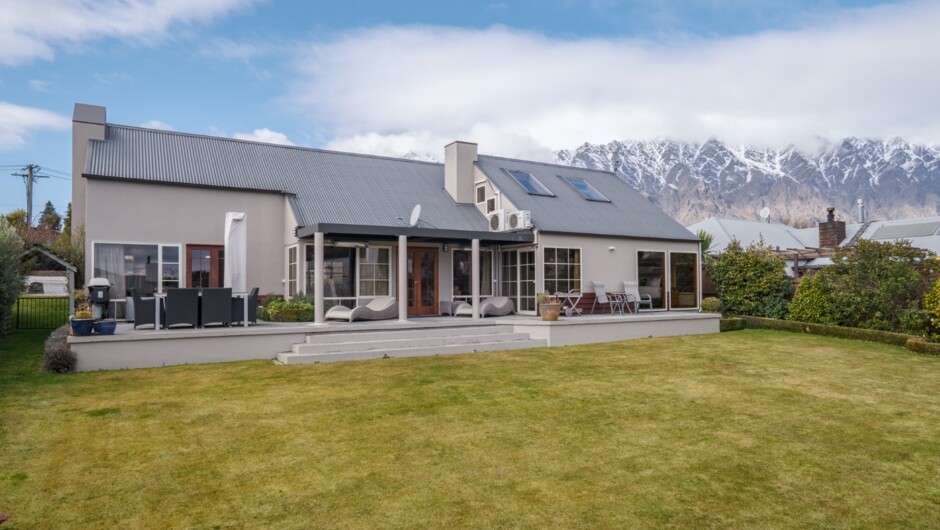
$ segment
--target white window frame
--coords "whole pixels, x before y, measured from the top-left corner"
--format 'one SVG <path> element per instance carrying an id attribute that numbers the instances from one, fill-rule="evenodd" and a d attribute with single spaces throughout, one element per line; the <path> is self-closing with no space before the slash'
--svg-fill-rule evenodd
<path id="1" fill-rule="evenodd" d="M 96 255 L 96 245 L 101 244 L 140 245 L 158 246 L 158 293 L 164 292 L 163 287 L 163 266 L 162 251 L 164 246 L 176 246 L 179 250 L 179 278 L 178 282 L 182 282 L 187 272 L 185 266 L 185 262 L 183 250 L 186 246 L 182 243 L 167 242 L 129 241 L 117 240 L 91 240 L 91 254 L 90 270 L 88 274 L 94 274 Z M 122 297 L 112 297 L 112 300 L 126 300 L 127 297 L 122 293 Z"/>
<path id="2" fill-rule="evenodd" d="M 285 285 L 285 298 L 290 299 L 299 294 L 301 268 L 300 265 L 300 244 L 294 244 L 286 246 L 285 253 L 286 272 Z M 290 256 L 292 248 L 295 252 L 295 260 L 294 264 L 295 274 L 295 284 L 294 293 L 291 293 L 291 279 L 290 275 L 291 271 L 291 260 Z"/>
<path id="3" fill-rule="evenodd" d="M 542 253 L 542 263 L 540 290 L 539 292 L 545 292 L 545 268 L 548 264 L 545 260 L 545 255 L 544 251 L 549 249 L 556 250 L 562 249 L 567 250 L 578 250 L 580 258 L 579 269 L 580 269 L 579 282 L 582 293 L 584 292 L 584 252 L 582 247 L 574 246 L 547 246 L 541 247 Z M 547 293 L 553 295 L 556 293 Z"/>
<path id="4" fill-rule="evenodd" d="M 388 296 L 393 296 L 397 277 L 395 267 L 396 263 L 394 249 L 398 247 L 384 244 L 380 245 L 375 245 L 367 244 L 366 247 L 345 247 L 337 245 L 324 245 L 324 249 L 329 248 L 354 248 L 356 251 L 356 261 L 353 273 L 353 279 L 355 294 L 353 297 L 325 297 L 323 302 L 334 302 L 353 301 L 357 306 L 362 299 L 371 299 L 383 295 L 365 296 L 361 295 L 359 280 L 361 275 L 360 270 L 361 261 L 359 255 L 359 249 L 364 248 L 389 249 L 389 269 L 390 273 L 389 284 L 389 291 Z M 302 271 L 305 279 L 308 272 L 306 256 L 307 247 L 314 248 L 315 253 L 315 245 L 311 243 L 303 243 L 303 264 Z"/>
<path id="5" fill-rule="evenodd" d="M 701 253 L 693 251 L 684 251 L 678 250 L 676 251 L 667 251 L 667 259 L 666 263 L 668 286 L 671 290 L 671 264 L 672 254 L 695 254 L 696 284 L 696 305 L 692 307 L 671 308 L 671 297 L 667 304 L 668 310 L 675 311 L 697 311 L 700 309 L 702 282 Z"/>
<path id="6" fill-rule="evenodd" d="M 529 315 L 533 315 L 537 314 L 537 299 L 539 283 L 539 248 L 536 246 L 529 247 L 507 248 L 500 248 L 496 256 L 499 261 L 496 266 L 499 273 L 497 280 L 497 285 L 499 285 L 499 296 L 507 296 L 502 291 L 502 268 L 501 257 L 504 252 L 512 252 L 516 254 L 516 262 L 515 266 L 516 270 L 516 294 L 513 300 L 518 314 Z M 535 277 L 533 281 L 535 289 L 534 298 L 536 302 L 533 310 L 520 310 L 521 288 L 522 283 L 521 274 L 522 262 L 521 264 L 520 253 L 532 252 L 534 257 Z"/>
<path id="7" fill-rule="evenodd" d="M 483 253 L 490 253 L 491 257 L 490 264 L 490 274 L 491 278 L 490 287 L 490 294 L 484 294 L 483 283 L 480 284 L 481 290 L 481 297 L 486 296 L 494 296 L 498 283 L 496 270 L 498 269 L 497 258 L 498 260 L 498 254 L 495 249 L 480 249 L 481 265 Z M 455 295 L 454 290 L 455 286 L 456 252 L 471 252 L 469 248 L 452 249 L 453 253 L 451 259 L 451 298 L 453 302 L 462 301 L 470 302 L 472 298 L 472 294 L 466 295 Z"/>
<path id="8" fill-rule="evenodd" d="M 393 247 L 386 245 L 369 245 L 366 247 L 357 248 L 357 255 L 354 280 L 357 305 L 363 298 L 373 299 L 377 296 L 391 296 L 392 288 L 394 281 L 392 265 L 395 260 L 393 258 Z M 359 250 L 368 248 L 381 249 L 387 249 L 389 257 L 388 265 L 389 269 L 388 292 L 384 295 L 381 294 L 365 296 L 361 294 L 360 283 L 361 273 L 360 268 L 362 261 L 359 255 Z"/>
<path id="9" fill-rule="evenodd" d="M 639 288 L 639 254 L 643 252 L 652 252 L 664 254 L 664 261 L 663 265 L 664 269 L 662 290 L 663 289 L 663 308 L 654 308 L 653 311 L 669 311 L 669 304 L 668 289 L 671 281 L 671 277 L 669 263 L 669 251 L 664 249 L 644 248 L 636 248 L 634 257 L 636 265 L 635 276 L 635 280 Z"/>

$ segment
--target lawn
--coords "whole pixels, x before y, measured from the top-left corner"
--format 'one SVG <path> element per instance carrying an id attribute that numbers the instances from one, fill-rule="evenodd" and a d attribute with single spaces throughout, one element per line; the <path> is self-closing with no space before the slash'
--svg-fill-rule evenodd
<path id="1" fill-rule="evenodd" d="M 7 528 L 58 528 L 577 527 L 940 528 L 940 358 L 918 355 L 896 347 L 771 331 L 743 331 L 710 336 L 649 339 L 611 344 L 433 358 L 394 359 L 297 367 L 252 362 L 59 376 L 38 373 L 42 332 L 27 332 L 0 342 L 0 511 L 11 516 Z"/>

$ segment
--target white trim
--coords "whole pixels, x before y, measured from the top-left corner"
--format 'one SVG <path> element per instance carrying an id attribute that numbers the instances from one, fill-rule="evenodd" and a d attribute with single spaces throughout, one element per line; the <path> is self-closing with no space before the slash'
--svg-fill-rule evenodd
<path id="1" fill-rule="evenodd" d="M 522 297 L 521 290 L 522 281 L 521 276 L 521 263 L 520 254 L 526 252 L 533 252 L 533 266 L 535 270 L 535 276 L 532 281 L 534 285 L 535 291 L 532 298 L 534 302 L 537 300 L 539 272 L 538 269 L 538 247 L 530 246 L 519 248 L 499 248 L 497 256 L 499 261 L 498 265 L 499 275 L 498 281 L 499 289 L 499 296 L 507 296 L 502 291 L 502 286 L 503 282 L 502 277 L 502 253 L 514 253 L 516 256 L 516 279 L 515 281 L 517 293 L 514 298 L 517 313 L 525 315 L 533 315 L 537 314 L 537 310 L 524 311 L 520 309 L 520 301 Z"/>
<path id="2" fill-rule="evenodd" d="M 498 252 L 492 248 L 480 248 L 480 262 L 483 263 L 483 254 L 488 253 L 492 256 L 490 266 L 490 275 L 492 279 L 490 283 L 490 294 L 483 294 L 484 287 L 482 281 L 480 287 L 481 297 L 494 296 L 497 291 L 496 287 L 498 283 L 497 275 L 493 268 L 498 268 L 497 259 L 498 261 Z M 455 283 L 456 261 L 454 257 L 457 252 L 464 252 L 473 253 L 471 248 L 458 247 L 460 248 L 450 248 L 451 258 L 451 264 L 450 268 L 451 276 L 450 280 L 451 286 L 451 301 L 468 301 L 472 298 L 472 294 L 462 295 L 458 295 L 454 294 Z"/>
<path id="3" fill-rule="evenodd" d="M 290 258 L 290 249 L 296 249 L 296 261 L 294 265 L 297 274 L 296 285 L 294 294 L 300 294 L 300 263 L 301 259 L 300 252 L 300 245 L 298 242 L 297 244 L 287 245 L 285 249 L 286 276 L 285 280 L 285 298 L 290 299 L 295 295 L 291 295 L 290 282 L 290 269 L 291 265 Z"/>
<path id="4" fill-rule="evenodd" d="M 671 259 L 673 254 L 692 254 L 696 256 L 695 263 L 695 269 L 697 285 L 697 296 L 696 305 L 693 307 L 685 307 L 675 308 L 669 307 L 669 311 L 697 311 L 700 309 L 701 291 L 701 268 L 699 261 L 701 256 L 701 252 L 680 251 L 670 251 L 667 251 L 666 269 L 667 268 L 669 275 L 669 287 L 671 290 L 671 277 L 672 263 Z"/>
<path id="5" fill-rule="evenodd" d="M 662 290 L 663 308 L 653 308 L 652 311 L 669 311 L 668 287 L 670 286 L 671 277 L 669 269 L 668 250 L 644 248 L 637 247 L 635 250 L 636 254 L 636 273 L 635 280 L 639 288 L 639 253 L 644 252 L 662 253 L 664 255 L 663 262 L 663 281 Z"/>
<path id="6" fill-rule="evenodd" d="M 157 280 L 158 287 L 156 292 L 163 292 L 162 285 L 163 280 L 162 275 L 162 246 L 176 246 L 179 250 L 179 277 L 178 282 L 182 282 L 187 272 L 185 265 L 184 243 L 168 242 L 125 241 L 115 240 L 91 240 L 91 265 L 86 272 L 89 279 L 94 277 L 96 252 L 94 247 L 98 244 L 144 245 L 152 246 L 156 246 L 158 250 L 157 257 L 158 261 Z M 126 300 L 126 295 L 122 292 L 120 297 L 116 297 L 112 296 L 112 300 Z"/>
<path id="7" fill-rule="evenodd" d="M 538 286 L 537 292 L 545 292 L 545 267 L 547 264 L 544 257 L 544 250 L 551 249 L 557 250 L 562 249 L 568 250 L 571 249 L 578 249 L 580 258 L 579 269 L 580 269 L 579 282 L 582 293 L 585 292 L 585 286 L 583 274 L 584 272 L 584 256 L 583 247 L 543 246 L 545 247 L 541 247 L 542 251 L 542 266 L 541 283 L 536 285 Z"/>

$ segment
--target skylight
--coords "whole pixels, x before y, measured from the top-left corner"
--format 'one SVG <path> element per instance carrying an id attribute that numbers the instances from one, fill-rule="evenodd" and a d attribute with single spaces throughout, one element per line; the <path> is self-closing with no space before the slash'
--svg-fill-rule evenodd
<path id="1" fill-rule="evenodd" d="M 534 176 L 529 172 L 513 170 L 507 170 L 507 173 L 511 176 L 531 195 L 549 196 L 553 197 L 556 196 Z"/>
<path id="2" fill-rule="evenodd" d="M 577 191 L 586 199 L 590 201 L 605 202 L 611 202 L 607 197 L 582 178 L 562 177 Z"/>

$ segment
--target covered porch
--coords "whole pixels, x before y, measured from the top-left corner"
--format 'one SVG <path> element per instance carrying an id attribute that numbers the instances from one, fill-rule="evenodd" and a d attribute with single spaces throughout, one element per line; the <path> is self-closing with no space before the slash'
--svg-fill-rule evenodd
<path id="1" fill-rule="evenodd" d="M 404 322 L 419 316 L 451 315 L 458 304 L 467 303 L 472 307 L 473 319 L 480 319 L 480 301 L 486 297 L 503 294 L 497 255 L 510 249 L 523 249 L 535 253 L 535 238 L 531 231 L 503 232 L 449 230 L 420 226 L 395 227 L 328 224 L 323 223 L 297 229 L 298 245 L 289 247 L 287 258 L 288 297 L 303 293 L 314 295 L 314 324 L 324 324 L 327 310 L 336 304 L 354 307 L 377 297 L 394 297 L 398 303 L 398 320 Z M 534 274 L 529 295 L 534 299 Z M 517 303 L 517 309 L 534 311 L 534 306 L 520 308 Z"/>

